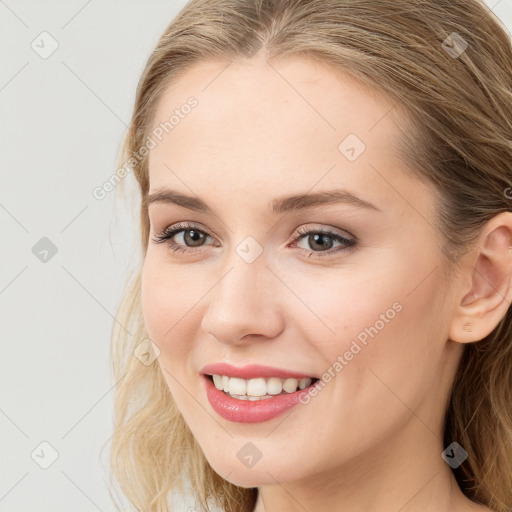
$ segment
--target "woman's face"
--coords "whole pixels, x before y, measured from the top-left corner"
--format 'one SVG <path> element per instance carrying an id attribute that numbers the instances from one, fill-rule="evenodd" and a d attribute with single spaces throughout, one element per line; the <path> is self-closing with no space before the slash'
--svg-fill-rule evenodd
<path id="1" fill-rule="evenodd" d="M 370 96 L 349 76 L 303 58 L 291 58 L 270 64 L 257 57 L 245 63 L 203 62 L 187 72 L 163 94 L 155 115 L 150 156 L 150 195 L 167 189 L 192 199 L 188 203 L 157 200 L 149 202 L 150 234 L 143 270 L 142 297 L 145 322 L 150 337 L 160 350 L 158 361 L 175 402 L 212 467 L 227 480 L 245 487 L 315 478 L 335 477 L 335 469 L 379 459 L 383 465 L 386 457 L 440 460 L 442 413 L 461 346 L 448 341 L 452 299 L 443 277 L 440 235 L 434 228 L 434 196 L 429 188 L 410 175 L 392 147 L 398 139 L 392 104 L 377 96 Z M 255 363 L 322 379 L 320 390 L 314 395 L 303 392 L 301 402 L 271 417 L 251 415 L 224 417 L 211 405 L 202 368 L 212 363 L 228 363 L 238 368 Z M 318 194 L 336 190 L 348 192 L 373 206 L 354 200 L 316 201 Z M 170 231 L 180 222 L 182 230 L 161 244 L 153 240 L 165 230 Z M 253 410 L 265 401 L 236 401 Z M 301 195 L 317 197 L 314 201 L 283 199 Z M 199 199 L 208 207 L 199 210 L 190 206 Z"/>

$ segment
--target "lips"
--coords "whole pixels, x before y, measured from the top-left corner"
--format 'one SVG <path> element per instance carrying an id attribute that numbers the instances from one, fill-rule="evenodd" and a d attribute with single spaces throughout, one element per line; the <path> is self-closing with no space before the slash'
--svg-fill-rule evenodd
<path id="1" fill-rule="evenodd" d="M 305 378 L 318 379 L 318 377 L 314 375 L 292 371 L 275 367 L 252 364 L 241 367 L 237 367 L 227 363 L 217 363 L 204 366 L 201 370 L 201 373 L 207 375 L 223 375 L 247 380 L 260 377 L 265 378 L 277 377 L 283 379 L 294 378 L 299 380 Z"/>
<path id="2" fill-rule="evenodd" d="M 216 388 L 213 382 L 207 376 L 202 377 L 207 398 L 213 410 L 221 417 L 231 422 L 244 423 L 257 423 L 271 420 L 279 416 L 288 410 L 302 403 L 300 399 L 308 394 L 308 388 L 302 389 L 295 392 L 276 395 L 271 398 L 257 401 L 246 401 L 234 398 Z"/>

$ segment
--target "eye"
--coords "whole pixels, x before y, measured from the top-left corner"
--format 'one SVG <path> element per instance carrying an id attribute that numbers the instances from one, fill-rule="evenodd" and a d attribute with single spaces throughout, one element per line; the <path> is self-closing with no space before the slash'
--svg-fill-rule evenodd
<path id="1" fill-rule="evenodd" d="M 204 240 L 209 237 L 211 238 L 205 231 L 197 229 L 194 225 L 186 223 L 179 223 L 166 228 L 158 235 L 153 240 L 157 243 L 167 243 L 170 249 L 177 252 L 189 252 L 195 247 L 200 247 L 204 244 Z M 182 237 L 185 245 L 178 244 L 172 239 L 179 233 L 183 233 Z M 191 249 L 189 249 L 187 244 L 190 244 Z"/>
<path id="2" fill-rule="evenodd" d="M 343 251 L 349 251 L 354 250 L 358 241 L 354 238 L 348 238 L 338 233 L 332 231 L 321 229 L 313 229 L 299 228 L 297 233 L 293 238 L 291 245 L 295 247 L 300 240 L 305 239 L 307 243 L 313 250 L 301 248 L 308 253 L 308 257 L 314 256 L 319 257 L 326 255 L 331 255 Z M 190 252 L 194 252 L 199 248 L 205 246 L 205 239 L 212 238 L 206 231 L 198 229 L 195 225 L 187 223 L 178 223 L 165 229 L 153 239 L 155 243 L 166 243 L 172 251 L 185 253 Z M 174 239 L 179 233 L 183 243 L 177 243 Z M 342 244 L 332 250 L 333 241 Z"/>
<path id="3" fill-rule="evenodd" d="M 325 255 L 331 255 L 343 251 L 350 251 L 354 250 L 357 243 L 356 238 L 348 238 L 338 233 L 332 231 L 321 229 L 316 229 L 299 228 L 293 239 L 295 245 L 297 245 L 297 241 L 305 240 L 311 249 L 320 249 L 312 251 L 304 248 L 308 252 L 308 256 L 322 257 Z M 329 240 L 333 240 L 342 244 L 333 250 L 331 250 L 333 243 Z"/>

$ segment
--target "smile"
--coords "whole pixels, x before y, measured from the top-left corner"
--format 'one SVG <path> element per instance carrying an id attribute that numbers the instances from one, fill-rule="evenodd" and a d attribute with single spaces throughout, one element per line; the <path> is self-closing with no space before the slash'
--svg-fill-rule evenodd
<path id="1" fill-rule="evenodd" d="M 259 378 L 246 380 L 217 375 L 203 375 L 207 398 L 215 412 L 228 421 L 243 423 L 256 423 L 271 420 L 300 403 L 301 393 L 307 394 L 310 387 L 314 385 L 319 379 L 315 378 L 293 379 L 283 379 L 272 377 L 267 379 Z M 227 391 L 223 390 L 226 383 Z"/>
<path id="2" fill-rule="evenodd" d="M 306 378 L 300 379 L 291 378 L 283 379 L 278 377 L 245 379 L 215 374 L 211 376 L 214 384 L 217 389 L 223 391 L 233 397 L 238 399 L 256 401 L 262 399 L 267 399 L 277 395 L 293 393 L 299 389 L 303 389 L 312 384 L 312 378 Z"/>

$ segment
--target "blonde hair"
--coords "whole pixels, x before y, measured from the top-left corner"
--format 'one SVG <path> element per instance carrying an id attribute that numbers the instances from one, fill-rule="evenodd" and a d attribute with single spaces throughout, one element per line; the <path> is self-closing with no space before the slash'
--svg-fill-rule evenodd
<path id="1" fill-rule="evenodd" d="M 512 210 L 505 192 L 512 182 L 512 55 L 510 39 L 500 23 L 481 1 L 407 0 L 191 0 L 166 29 L 149 58 L 138 84 L 132 119 L 119 153 L 119 163 L 130 162 L 143 201 L 149 191 L 147 152 L 140 160 L 131 158 L 144 146 L 162 90 L 197 62 L 212 59 L 250 58 L 263 48 L 268 58 L 304 55 L 351 74 L 367 89 L 387 95 L 395 105 L 394 111 L 402 113 L 402 136 L 398 151 L 414 175 L 431 184 L 436 192 L 437 226 L 448 277 L 457 266 L 458 260 L 476 240 L 484 224 L 500 212 Z M 227 512 L 251 512 L 257 496 L 257 488 L 240 488 L 221 478 L 208 463 L 173 400 L 157 361 L 146 367 L 133 354 L 135 347 L 147 337 L 141 310 L 141 267 L 128 279 L 112 332 L 112 359 L 115 387 L 114 431 L 110 455 L 112 472 L 130 503 L 140 511 L 169 511 L 168 491 L 182 490 L 186 478 L 204 510 L 208 510 L 211 500 Z M 499 512 L 512 512 L 512 314 L 510 308 L 495 330 L 480 342 L 466 344 L 446 409 L 445 446 L 456 440 L 470 456 L 454 473 L 461 489 L 469 498 Z M 140 213 L 142 258 L 147 250 L 149 231 L 148 213 L 142 202 Z M 465 40 L 468 48 L 455 56 L 447 48 L 463 49 Z"/>

